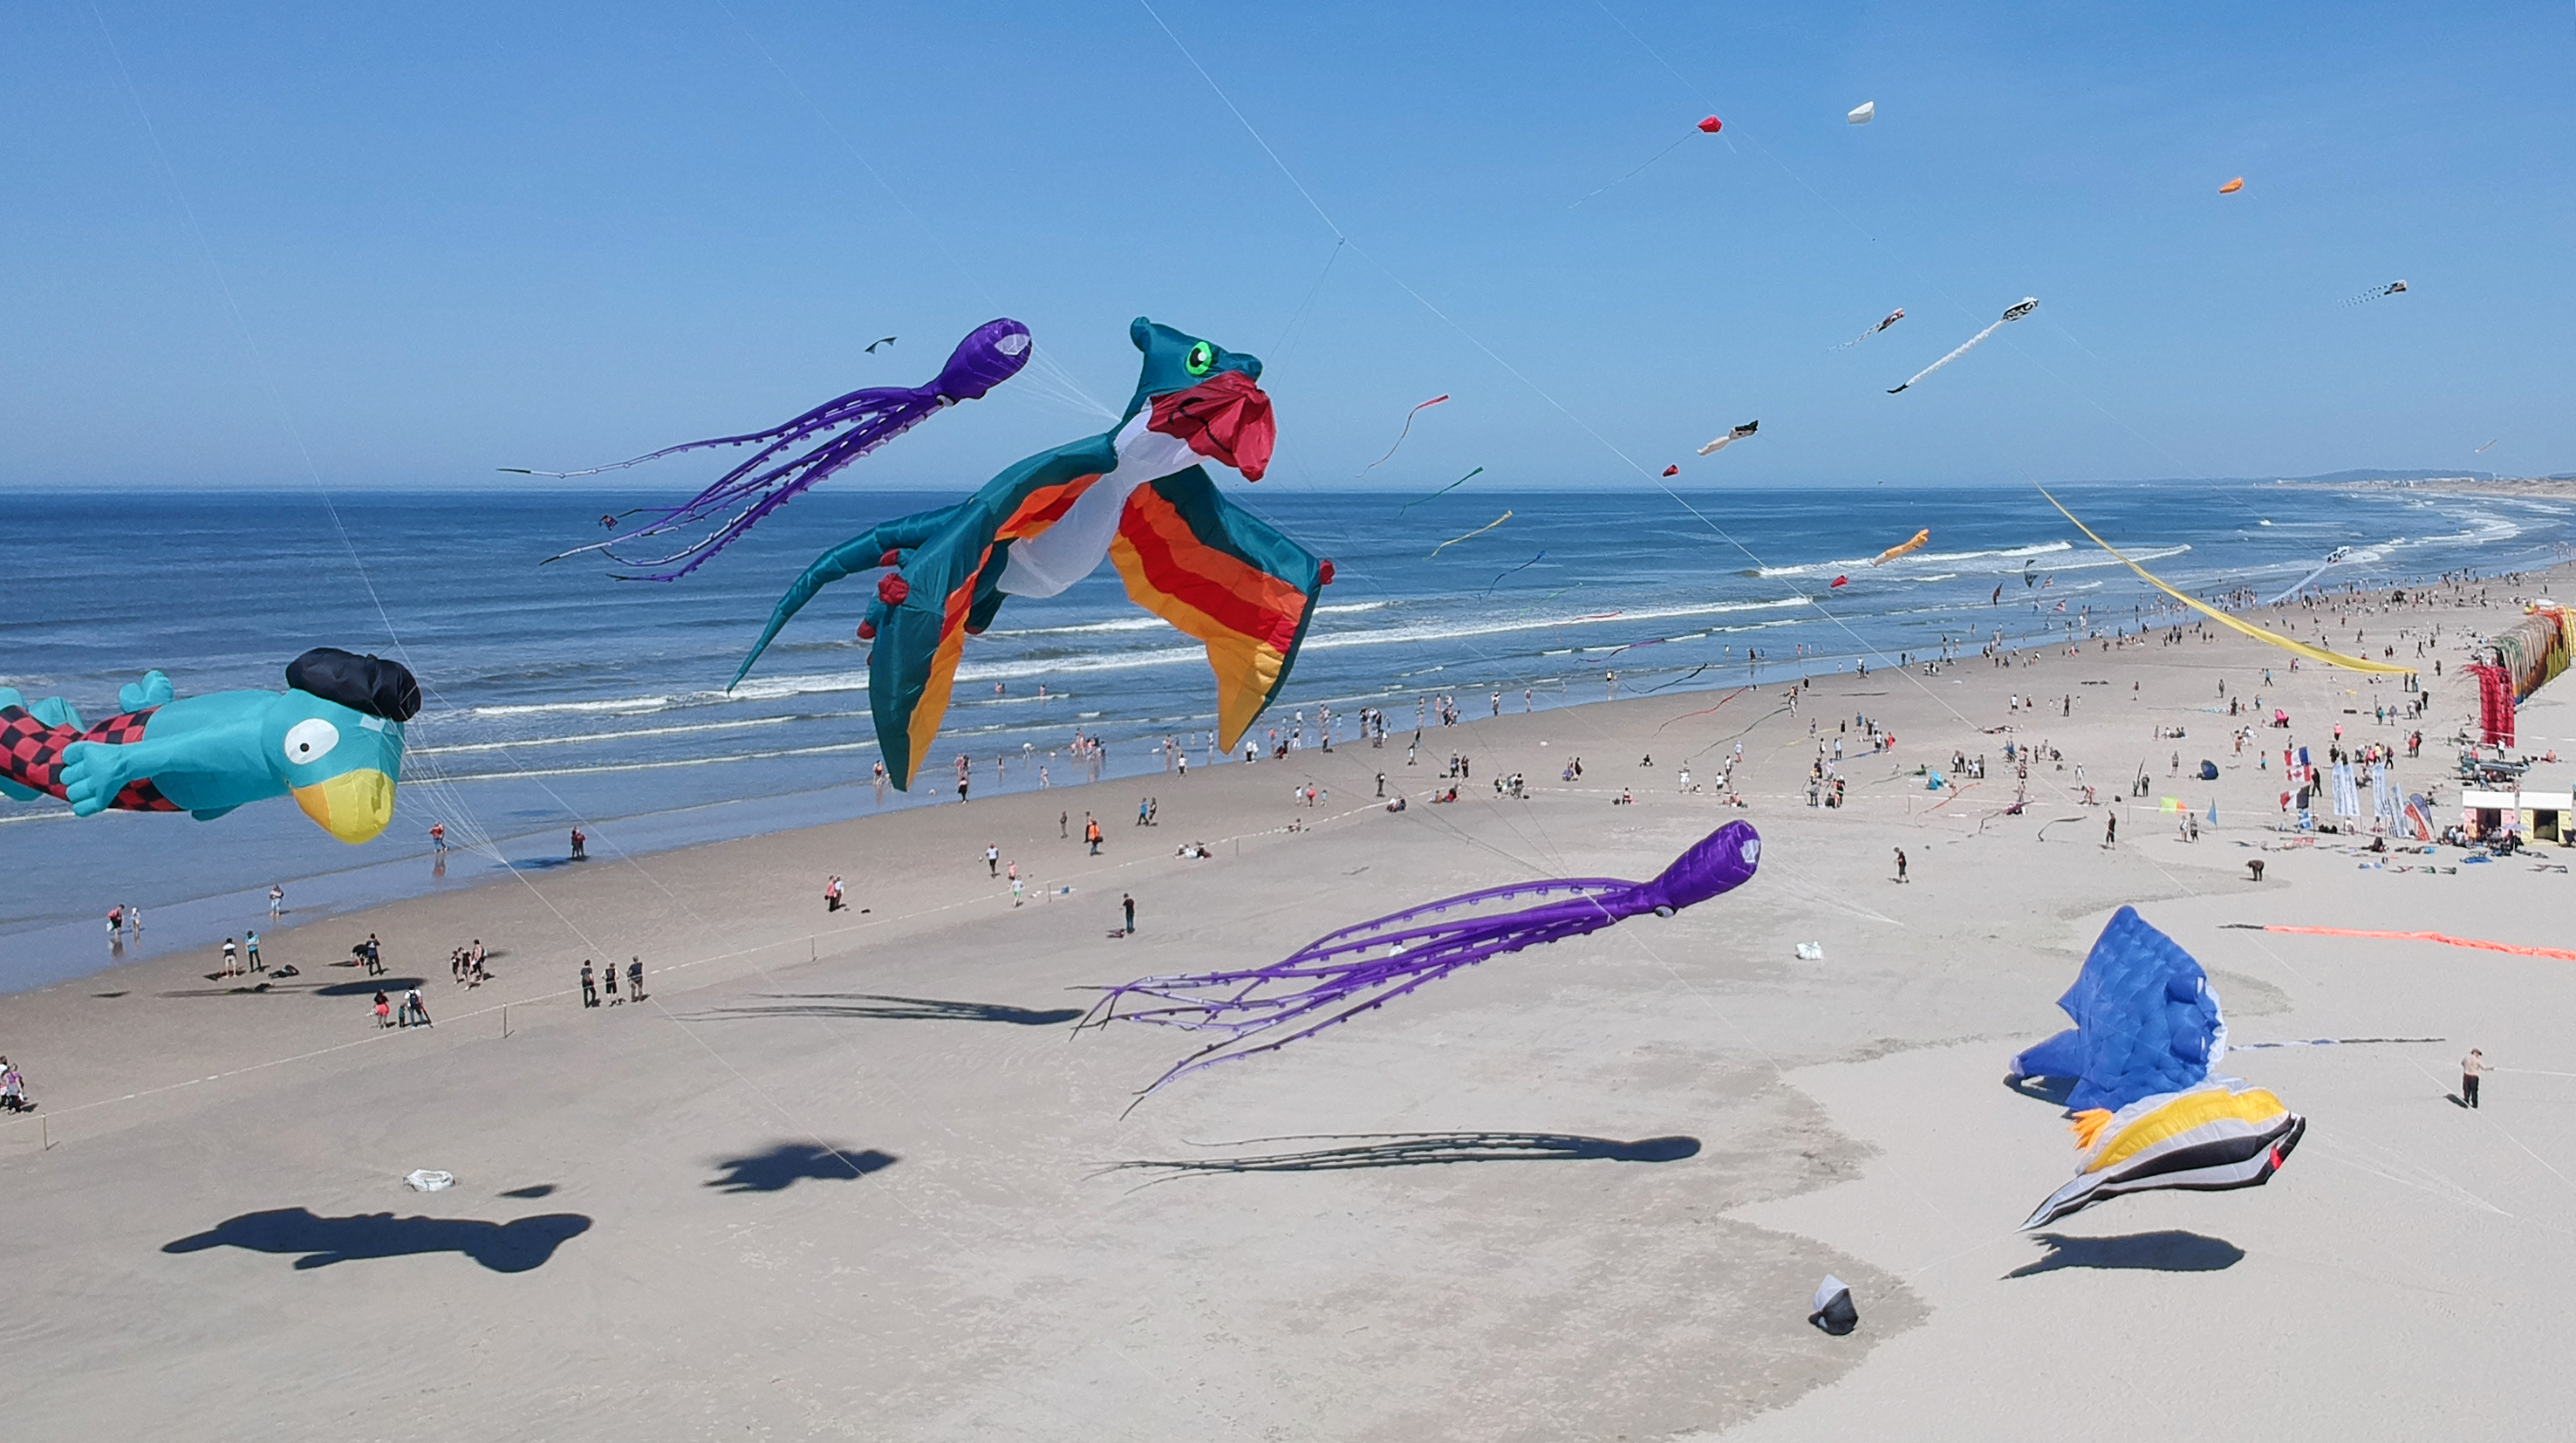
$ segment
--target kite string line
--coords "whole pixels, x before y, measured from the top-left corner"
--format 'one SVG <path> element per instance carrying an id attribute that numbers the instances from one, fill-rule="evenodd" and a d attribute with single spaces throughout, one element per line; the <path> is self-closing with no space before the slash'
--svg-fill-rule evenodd
<path id="1" fill-rule="evenodd" d="M 1745 141 L 1852 230 L 1909 271 L 1967 318 L 1973 320 L 1979 315 L 1903 254 L 1865 228 L 1760 140 L 1757 133 L 1745 133 Z M 2082 387 L 2061 376 L 2007 335 L 2004 341 L 2022 359 L 2126 431 L 2173 466 L 2193 475 L 2209 491 L 2226 497 L 2235 507 L 2251 515 L 2253 511 L 2242 499 L 2220 490 L 2209 478 L 2208 468 L 2185 462 Z M 1695 85 L 1607 5 L 1605 0 L 1594 0 L 1594 5 L 1687 90 L 1696 92 Z M 2090 355 L 2091 352 L 2051 315 L 2049 323 Z M 1697 97 L 1706 104 L 1706 95 Z"/>
<path id="2" fill-rule="evenodd" d="M 1436 305 L 1342 229 L 1157 12 L 1149 0 L 1137 0 L 1175 46 L 1330 230 L 1419 304 L 1639 474 L 1649 480 L 1714 533 L 1766 570 L 1769 565 L 1632 457 Z M 1808 604 L 1849 635 L 1865 653 L 1872 649 L 1856 630 L 1811 597 Z M 1973 725 L 1943 698 L 1907 671 L 1908 681 L 1964 725 Z"/>
<path id="3" fill-rule="evenodd" d="M 95 0 L 91 0 L 92 14 L 115 59 L 130 102 L 143 122 L 167 182 L 185 214 L 205 260 L 225 298 L 244 348 L 249 352 L 278 413 L 278 420 L 303 457 L 315 491 L 331 518 L 385 627 L 389 640 L 408 662 L 409 654 L 341 520 L 298 429 L 294 425 L 261 352 L 257 346 L 221 266 L 208 242 L 162 145 L 145 106 Z M 653 996 L 655 1010 L 676 1026 L 721 1066 L 749 1089 L 792 1127 L 806 1134 L 809 1141 L 841 1161 L 856 1177 L 865 1173 L 837 1145 L 826 1139 L 770 1092 L 745 1074 L 701 1035 L 697 1029 L 671 1012 L 658 996 Z M 516 867 L 507 867 L 508 871 L 592 951 L 607 955 L 581 926 L 566 915 Z M 639 862 L 619 848 L 620 859 L 639 872 L 661 892 L 704 925 L 704 919 L 658 880 Z M 936 1220 L 916 1206 L 898 1190 L 894 1195 L 899 1203 L 925 1224 L 938 1228 Z M 569 814 L 581 816 L 539 778 L 539 786 Z M 753 966 L 771 986 L 776 985 L 765 969 L 755 962 Z M 849 1046 L 847 1038 L 836 1038 L 847 1052 Z M 817 1019 L 828 1035 L 833 1035 L 830 1028 Z"/>
<path id="4" fill-rule="evenodd" d="M 281 426 L 302 458 L 315 495 L 322 501 L 392 644 L 408 664 L 411 658 L 319 473 L 318 468 L 275 383 L 273 374 L 256 342 L 220 262 L 212 248 L 161 141 L 155 125 L 96 1 L 91 0 L 90 11 L 115 61 L 128 101 L 132 104 L 150 140 L 163 177 L 186 218 L 204 260 L 215 279 L 234 322 L 238 338 L 251 358 Z M 800 1119 L 747 1077 L 683 1022 L 680 1028 L 791 1124 L 804 1128 Z M 514 866 L 508 870 L 594 951 L 599 950 L 586 931 L 566 916 Z M 861 1171 L 837 1148 L 817 1135 L 810 1139 L 852 1168 L 854 1177 Z M 476 821 L 475 829 L 489 835 Z M 657 1002 L 657 1009 L 671 1015 Z"/>
<path id="5" fill-rule="evenodd" d="M 1565 407 L 1548 392 L 1511 364 L 1431 302 L 1401 277 L 1396 274 L 1364 247 L 1354 242 L 1350 242 L 1353 251 L 1368 261 L 1425 308 L 1501 367 L 1537 394 L 1553 408 L 1570 420 L 1610 451 L 1642 474 L 1649 474 L 1645 468 L 1583 420 Z M 1316 200 L 1260 133 L 1194 56 L 1153 7 L 1149 0 L 1138 1 L 1192 66 L 1243 126 L 1247 132 L 1264 151 L 1302 197 L 1337 237 L 1349 242 L 1349 237 Z M 1768 566 L 1747 547 L 1728 534 L 1670 487 L 1661 485 L 1659 478 L 1657 484 L 1668 496 L 1689 511 L 1713 532 L 1756 561 L 1757 565 Z M 1906 673 L 1909 682 L 1925 695 L 1938 703 L 1963 725 L 1972 725 L 1960 712 L 1936 692 L 1921 683 L 1920 679 L 1913 676 L 1910 668 L 1898 668 Z M 1825 609 L 1821 603 L 1811 603 L 1816 605 L 1819 614 L 1823 615 L 1851 635 L 1855 642 L 1867 647 L 1858 634 L 1849 624 Z M 2184 885 L 2160 864 L 2150 857 L 2149 863 L 2188 894 L 2198 895 L 2197 890 Z M 2063 384 L 2067 384 L 2042 365 L 2043 373 L 2050 375 L 2052 379 L 2058 379 Z M 1837 211 L 1838 216 L 1841 212 L 1818 194 L 1818 199 Z M 1771 157 L 1775 164 L 1781 164 L 1784 170 L 1789 169 L 1775 157 Z M 1805 185 L 1803 178 L 1797 177 L 1795 171 L 1789 171 L 1791 175 Z M 2106 415 L 2111 413 L 2094 401 L 2097 409 L 2103 409 Z M 1623 21 L 1619 21 L 1623 29 L 1628 29 Z M 1812 186 L 1807 186 L 1811 194 L 1815 193 Z M 1611 17 L 1615 22 L 1619 18 L 1613 13 Z M 1630 29 L 1629 34 L 1634 38 L 1634 32 Z M 1959 304 L 1952 298 L 1953 305 Z M 1784 1071 L 1781 1079 L 1786 1080 Z M 1915 269 L 1908 263 L 1908 269 Z M 1605 13 L 1610 13 L 1604 6 Z M 1671 69 L 1668 63 L 1665 68 Z M 1765 155 L 1769 154 L 1765 147 Z"/>
<path id="6" fill-rule="evenodd" d="M 712 0 L 739 33 L 841 145 L 952 267 L 981 293 L 988 304 L 998 311 L 1002 305 L 977 272 L 970 268 L 891 183 L 829 113 L 811 95 L 726 0 Z M 1078 379 L 1038 348 L 1031 348 L 1030 363 L 1041 372 L 1042 379 L 1080 399 L 1079 409 L 1111 417 L 1118 415 L 1083 389 Z M 1035 389 L 1047 399 L 1065 401 L 1042 385 Z"/>

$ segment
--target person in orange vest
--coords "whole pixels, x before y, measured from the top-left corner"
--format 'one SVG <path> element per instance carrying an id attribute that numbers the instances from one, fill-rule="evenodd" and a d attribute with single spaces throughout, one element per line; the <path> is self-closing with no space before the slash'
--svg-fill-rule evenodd
<path id="1" fill-rule="evenodd" d="M 1099 855 L 1102 839 L 1102 833 L 1095 819 L 1086 813 L 1086 838 L 1090 855 Z"/>

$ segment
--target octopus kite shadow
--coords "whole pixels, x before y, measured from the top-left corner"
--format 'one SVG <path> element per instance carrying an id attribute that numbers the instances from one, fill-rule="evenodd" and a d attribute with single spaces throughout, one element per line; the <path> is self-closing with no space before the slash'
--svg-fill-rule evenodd
<path id="1" fill-rule="evenodd" d="M 161 1251 L 175 1255 L 226 1246 L 277 1254 L 300 1253 L 293 1267 L 305 1271 L 345 1261 L 455 1251 L 494 1272 L 528 1272 L 549 1262 L 558 1246 L 592 1227 L 589 1216 L 567 1213 L 532 1216 L 501 1224 L 483 1220 L 393 1216 L 390 1212 L 325 1218 L 300 1207 L 237 1215 L 204 1232 L 167 1243 Z"/>
<path id="2" fill-rule="evenodd" d="M 1127 1160 L 1108 1165 L 1102 1173 L 1133 1171 L 1156 1173 L 1155 1183 L 1193 1174 L 1278 1172 L 1319 1172 L 1483 1162 L 1603 1160 L 1659 1163 L 1689 1158 L 1700 1152 L 1700 1140 L 1687 1136 L 1664 1136 L 1629 1141 L 1568 1134 L 1457 1131 L 1453 1132 L 1283 1136 L 1214 1146 L 1250 1146 L 1267 1143 L 1312 1142 L 1345 1144 L 1286 1152 L 1170 1160 Z"/>

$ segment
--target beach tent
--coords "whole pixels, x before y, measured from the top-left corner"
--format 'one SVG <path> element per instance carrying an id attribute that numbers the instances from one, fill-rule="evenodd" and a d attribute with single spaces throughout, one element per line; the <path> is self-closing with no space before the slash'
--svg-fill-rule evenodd
<path id="1" fill-rule="evenodd" d="M 2225 1028 L 2219 1002 L 2197 960 L 2125 905 L 2115 914 L 2093 946 L 2076 981 L 2058 1002 L 2076 1026 L 2018 1055 L 2012 1062 L 2012 1077 L 2074 1079 L 2067 1105 L 2076 1109 L 2120 1109 L 2141 1098 L 2196 1086 L 2208 1079 L 2225 1051 Z"/>

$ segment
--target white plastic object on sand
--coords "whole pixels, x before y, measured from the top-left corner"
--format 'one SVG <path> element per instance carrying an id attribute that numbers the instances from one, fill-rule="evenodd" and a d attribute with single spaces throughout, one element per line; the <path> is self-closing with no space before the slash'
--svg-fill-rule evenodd
<path id="1" fill-rule="evenodd" d="M 451 1187 L 455 1181 L 453 1174 L 442 1170 L 420 1169 L 407 1174 L 403 1181 L 413 1189 L 422 1192 L 433 1192 Z"/>
<path id="2" fill-rule="evenodd" d="M 1799 961 L 1823 961 L 1823 951 L 1820 944 L 1812 942 L 1796 943 L 1795 952 Z"/>

